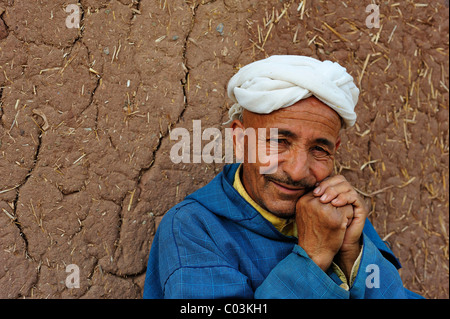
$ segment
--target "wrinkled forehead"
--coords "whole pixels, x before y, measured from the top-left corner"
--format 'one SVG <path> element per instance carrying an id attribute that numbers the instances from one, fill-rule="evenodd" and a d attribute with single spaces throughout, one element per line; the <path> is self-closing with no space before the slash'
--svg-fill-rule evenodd
<path id="1" fill-rule="evenodd" d="M 243 119 L 245 126 L 255 127 L 275 127 L 282 128 L 295 127 L 301 125 L 317 126 L 318 129 L 321 128 L 328 130 L 340 132 L 339 131 L 342 127 L 342 119 L 337 112 L 313 96 L 297 102 L 291 106 L 274 111 L 268 114 L 259 114 L 244 110 Z"/>

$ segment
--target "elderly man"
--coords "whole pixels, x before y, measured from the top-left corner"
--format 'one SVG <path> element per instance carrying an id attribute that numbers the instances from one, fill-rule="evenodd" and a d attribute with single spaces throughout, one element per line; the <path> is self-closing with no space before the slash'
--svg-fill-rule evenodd
<path id="1" fill-rule="evenodd" d="M 300 56 L 273 56 L 244 66 L 229 82 L 228 95 L 235 103 L 229 112 L 231 127 L 235 130 L 277 128 L 277 135 L 257 140 L 256 146 L 246 142 L 244 137 L 236 135 L 233 141 L 236 154 L 243 154 L 243 163 L 228 165 L 207 185 L 188 196 L 165 215 L 154 238 L 149 258 L 143 298 L 410 298 L 421 297 L 404 288 L 397 270 L 400 264 L 390 249 L 380 238 L 367 218 L 368 210 L 363 200 L 343 176 L 332 176 L 334 156 L 340 143 L 340 129 L 354 125 L 356 118 L 354 108 L 358 99 L 359 92 L 347 70 L 336 63 Z M 269 174 L 262 169 L 268 165 L 260 159 L 249 161 L 249 150 L 264 144 L 276 152 L 276 167 Z"/>

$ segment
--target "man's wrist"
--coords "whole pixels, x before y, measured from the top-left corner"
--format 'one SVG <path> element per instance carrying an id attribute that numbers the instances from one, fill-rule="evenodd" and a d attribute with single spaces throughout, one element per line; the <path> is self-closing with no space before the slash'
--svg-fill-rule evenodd
<path id="1" fill-rule="evenodd" d="M 321 253 L 319 254 L 308 254 L 308 255 L 315 264 L 325 272 L 327 271 L 333 261 L 334 254 L 330 253 Z"/>
<path id="2" fill-rule="evenodd" d="M 336 255 L 334 258 L 334 262 L 341 268 L 347 278 L 350 278 L 350 275 L 354 264 L 360 254 L 362 246 L 359 242 L 355 244 L 350 246 L 346 246 L 345 249 L 341 249 Z"/>

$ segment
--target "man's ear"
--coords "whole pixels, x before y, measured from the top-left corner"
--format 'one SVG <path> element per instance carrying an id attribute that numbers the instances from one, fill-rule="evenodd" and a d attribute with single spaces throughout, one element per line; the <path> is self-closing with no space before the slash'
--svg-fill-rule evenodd
<path id="1" fill-rule="evenodd" d="M 233 130 L 233 146 L 236 158 L 236 162 L 243 162 L 244 160 L 244 153 L 245 155 L 244 146 L 244 134 L 245 128 L 243 124 L 240 120 L 236 119 L 235 120 L 234 119 L 230 125 L 230 126 Z"/>
<path id="2" fill-rule="evenodd" d="M 335 150 L 336 152 L 339 147 L 341 143 L 341 138 L 342 137 L 338 136 L 335 146 Z"/>

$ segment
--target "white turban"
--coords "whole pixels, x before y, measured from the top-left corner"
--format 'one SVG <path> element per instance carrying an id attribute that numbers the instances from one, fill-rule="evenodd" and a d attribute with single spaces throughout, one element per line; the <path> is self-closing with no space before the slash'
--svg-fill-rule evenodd
<path id="1" fill-rule="evenodd" d="M 268 114 L 278 109 L 290 106 L 303 99 L 314 96 L 337 112 L 343 119 L 347 128 L 355 124 L 356 118 L 354 110 L 359 94 L 359 90 L 354 83 L 351 75 L 347 73 L 345 68 L 335 62 L 327 61 L 322 62 L 310 57 L 290 55 L 276 55 L 268 58 L 254 62 L 241 68 L 230 80 L 228 84 L 228 96 L 235 103 L 229 111 L 230 121 L 236 113 L 240 112 L 243 108 L 258 114 Z"/>

